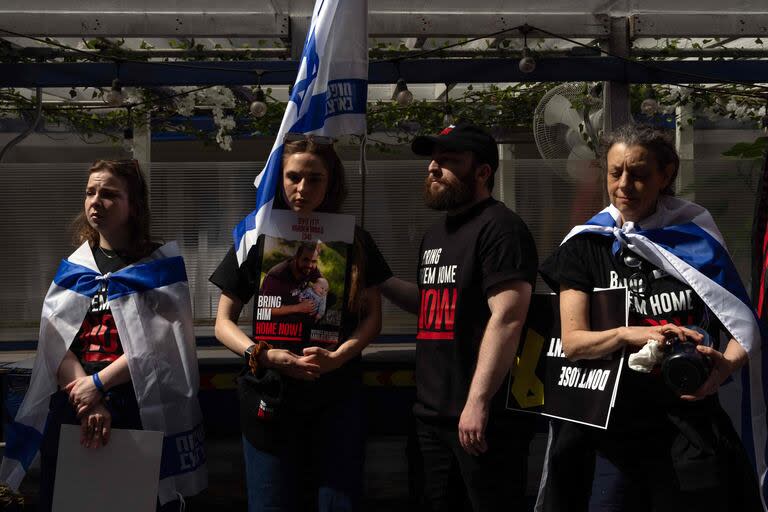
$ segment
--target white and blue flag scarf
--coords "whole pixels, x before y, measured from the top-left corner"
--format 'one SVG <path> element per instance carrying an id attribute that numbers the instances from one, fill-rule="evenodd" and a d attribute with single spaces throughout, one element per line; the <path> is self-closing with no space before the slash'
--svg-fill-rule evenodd
<path id="1" fill-rule="evenodd" d="M 0 472 L 0 480 L 17 490 L 28 468 L 38 453 L 46 424 L 50 396 L 57 391 L 57 374 L 59 366 L 82 324 L 94 296 L 98 291 L 102 281 L 106 279 L 109 304 L 128 363 L 144 429 L 164 432 L 158 495 L 161 504 L 202 491 L 207 485 L 206 457 L 203 446 L 202 416 L 197 399 L 199 380 L 190 296 L 184 263 L 175 243 L 165 244 L 147 257 L 116 272 L 102 275 L 96 264 L 90 247 L 86 242 L 60 265 L 43 303 L 37 350 L 29 388 L 14 420 L 6 429 L 6 449 Z"/>
<path id="2" fill-rule="evenodd" d="M 722 236 L 709 212 L 699 205 L 675 197 L 663 196 L 658 201 L 656 212 L 639 224 L 631 222 L 621 223 L 620 212 L 611 204 L 583 225 L 574 227 L 561 243 L 584 233 L 596 233 L 614 237 L 613 252 L 628 249 L 692 288 L 734 338 L 749 353 L 749 364 L 720 389 L 721 402 L 729 414 L 755 466 L 759 480 L 764 507 L 766 502 L 766 457 L 768 447 L 766 413 L 766 376 L 768 369 L 759 323 L 748 296 L 728 252 Z"/>
<path id="3" fill-rule="evenodd" d="M 366 130 L 368 59 L 367 0 L 316 0 L 312 18 L 301 59 L 298 74 L 279 131 L 265 167 L 255 180 L 257 189 L 255 209 L 233 229 L 235 251 L 240 265 L 246 260 L 250 248 L 255 245 L 264 225 L 268 222 L 281 175 L 284 138 L 287 133 L 301 133 L 332 137 L 348 134 L 364 134 Z"/>

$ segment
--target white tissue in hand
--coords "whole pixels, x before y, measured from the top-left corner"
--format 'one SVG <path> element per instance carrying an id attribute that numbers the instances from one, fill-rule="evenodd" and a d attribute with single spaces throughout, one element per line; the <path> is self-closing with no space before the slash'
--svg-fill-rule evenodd
<path id="1" fill-rule="evenodd" d="M 650 340 L 637 352 L 629 355 L 628 364 L 631 370 L 649 374 L 655 365 L 661 362 L 664 356 L 664 353 L 661 349 L 661 344 L 655 340 Z"/>

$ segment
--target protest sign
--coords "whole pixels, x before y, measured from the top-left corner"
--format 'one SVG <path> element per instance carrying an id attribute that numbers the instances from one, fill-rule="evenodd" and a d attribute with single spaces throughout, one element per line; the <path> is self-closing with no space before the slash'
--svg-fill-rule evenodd
<path id="1" fill-rule="evenodd" d="M 348 297 L 354 235 L 354 216 L 317 213 L 303 215 L 285 210 L 275 210 L 268 225 L 264 226 L 263 242 L 259 244 L 261 273 L 258 294 L 255 299 L 254 338 L 272 343 L 288 344 L 297 351 L 305 345 L 333 345 L 339 342 L 345 303 Z"/>
<path id="2" fill-rule="evenodd" d="M 552 294 L 548 295 L 538 294 L 533 296 L 523 335 L 518 350 L 518 356 L 509 381 L 507 408 L 521 411 L 535 413 L 606 429 L 615 398 L 624 357 L 623 350 L 598 359 L 570 361 L 563 354 L 560 329 L 559 296 Z M 590 322 L 592 330 L 603 330 L 625 325 L 627 321 L 627 293 L 625 287 L 607 290 L 595 291 L 590 298 Z"/>

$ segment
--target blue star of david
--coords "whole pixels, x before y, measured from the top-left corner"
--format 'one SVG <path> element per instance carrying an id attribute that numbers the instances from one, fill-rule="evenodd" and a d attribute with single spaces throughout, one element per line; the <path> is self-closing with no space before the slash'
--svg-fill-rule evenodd
<path id="1" fill-rule="evenodd" d="M 313 82 L 317 76 L 320 64 L 320 60 L 316 50 L 316 42 L 314 28 L 307 40 L 302 57 L 302 61 L 306 61 L 306 77 L 295 84 L 291 95 L 291 99 L 297 106 L 297 110 L 301 113 L 301 107 L 306 94 Z"/>

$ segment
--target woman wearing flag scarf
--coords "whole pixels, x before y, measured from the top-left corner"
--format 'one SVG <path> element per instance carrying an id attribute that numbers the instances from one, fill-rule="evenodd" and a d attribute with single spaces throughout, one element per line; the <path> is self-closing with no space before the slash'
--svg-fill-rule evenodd
<path id="1" fill-rule="evenodd" d="M 28 467 L 39 451 L 41 456 L 41 481 L 39 511 L 52 509 L 60 430 L 63 423 L 81 426 L 81 444 L 94 450 L 108 444 L 112 428 L 155 430 L 165 432 L 158 496 L 158 510 L 178 510 L 182 496 L 196 494 L 206 486 L 205 456 L 202 445 L 202 420 L 197 400 L 198 374 L 190 301 L 184 264 L 174 242 L 162 246 L 151 241 L 147 185 L 135 160 L 111 161 L 99 160 L 89 170 L 83 210 L 75 222 L 75 238 L 82 245 L 61 264 L 43 304 L 38 348 L 29 388 L 13 423 L 6 430 L 7 445 L 0 478 L 16 490 Z"/>
<path id="2" fill-rule="evenodd" d="M 243 306 L 257 293 L 261 274 L 258 244 L 251 249 L 243 265 L 239 267 L 233 247 L 210 279 L 222 290 L 215 328 L 217 338 L 232 351 L 243 356 L 257 375 L 279 373 L 274 400 L 253 404 L 260 410 L 258 415 L 243 413 L 251 406 L 240 403 L 249 511 L 345 511 L 360 510 L 361 503 L 364 448 L 361 352 L 379 333 L 381 326 L 381 302 L 378 285 L 393 275 L 370 235 L 356 227 L 352 252 L 352 269 L 349 299 L 345 304 L 339 344 L 328 349 L 312 346 L 301 348 L 294 341 L 272 347 L 261 341 L 255 342 L 236 325 Z M 298 140 L 285 141 L 274 207 L 302 213 L 319 212 L 338 213 L 346 192 L 344 169 L 330 138 L 311 135 L 289 134 Z M 301 303 L 283 307 L 302 308 Z M 309 303 L 305 312 L 311 312 L 313 305 Z"/>
<path id="3" fill-rule="evenodd" d="M 541 499 L 545 510 L 761 511 L 762 507 L 755 471 L 734 426 L 718 400 L 718 388 L 741 388 L 743 404 L 725 403 L 726 407 L 735 406 L 742 438 L 754 453 L 759 475 L 764 476 L 765 428 L 760 334 L 747 297 L 710 213 L 700 206 L 674 197 L 672 189 L 680 161 L 673 146 L 662 133 L 646 127 L 625 126 L 604 139 L 600 158 L 607 172 L 606 185 L 611 204 L 584 225 L 575 227 L 552 256 L 542 265 L 541 274 L 554 290 L 559 291 L 563 350 L 570 360 L 599 358 L 624 348 L 627 356 L 652 345 L 667 349 L 686 341 L 696 344 L 694 352 L 707 357 L 712 370 L 698 389 L 676 393 L 651 362 L 643 373 L 624 365 L 609 427 L 605 431 L 569 422 L 554 427 Z M 598 332 L 590 328 L 589 296 L 594 288 L 629 287 L 629 326 Z M 704 338 L 713 340 L 709 347 Z"/>

